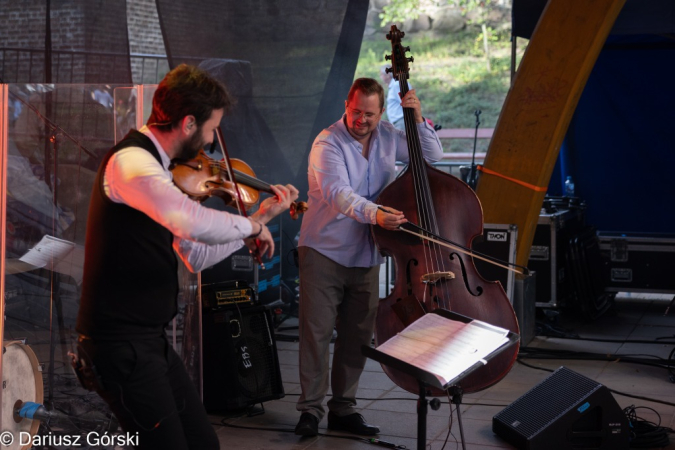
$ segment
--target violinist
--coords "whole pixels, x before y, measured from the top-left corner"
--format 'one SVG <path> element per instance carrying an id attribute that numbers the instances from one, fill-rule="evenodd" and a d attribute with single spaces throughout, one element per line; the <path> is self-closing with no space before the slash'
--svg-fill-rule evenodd
<path id="1" fill-rule="evenodd" d="M 245 245 L 271 257 L 274 250 L 273 239 L 265 223 L 288 207 L 299 193 L 293 186 L 273 186 L 276 197 L 263 200 L 258 211 L 248 218 L 204 207 L 192 200 L 174 185 L 169 167 L 173 158 L 189 160 L 204 146 L 212 142 L 215 129 L 233 101 L 222 84 L 200 69 L 182 64 L 168 73 L 158 86 L 148 124 L 138 131 L 133 130 L 103 158 L 93 186 L 86 234 L 84 279 L 77 323 L 79 360 L 94 368 L 93 383 L 97 392 L 109 405 L 125 432 L 138 436 L 138 447 L 150 449 L 218 449 L 219 441 L 180 357 L 175 353 L 164 332 L 165 326 L 177 314 L 178 270 L 177 254 L 190 270 L 197 272 L 218 262 Z"/>
<path id="2" fill-rule="evenodd" d="M 402 213 L 386 205 L 377 205 L 375 201 L 383 189 L 396 177 L 395 162 L 409 160 L 405 132 L 380 119 L 384 109 L 384 89 L 375 79 L 361 78 L 354 81 L 345 104 L 345 114 L 335 123 L 320 133 L 313 143 L 309 158 L 308 177 L 309 181 L 308 206 L 300 231 L 299 251 L 300 299 L 299 303 L 300 335 L 299 360 L 301 392 L 296 408 L 302 413 L 294 432 L 305 437 L 318 434 L 318 424 L 326 412 L 322 404 L 329 387 L 329 346 L 335 326 L 337 331 L 331 374 L 332 397 L 328 402 L 328 428 L 363 435 L 379 434 L 379 427 L 368 424 L 356 410 L 356 392 L 366 359 L 361 353 L 361 346 L 370 344 L 373 334 L 379 295 L 379 268 L 383 260 L 377 252 L 369 228 L 373 224 L 392 230 L 406 221 Z M 438 161 L 442 155 L 442 147 L 434 129 L 424 120 L 415 90 L 411 90 L 401 100 L 402 108 L 412 108 L 425 157 L 429 161 Z"/>

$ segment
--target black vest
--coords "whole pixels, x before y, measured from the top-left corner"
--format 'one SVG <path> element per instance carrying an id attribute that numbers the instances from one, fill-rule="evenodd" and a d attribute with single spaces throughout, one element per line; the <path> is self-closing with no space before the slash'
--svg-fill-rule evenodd
<path id="1" fill-rule="evenodd" d="M 79 333 L 98 339 L 135 339 L 160 335 L 165 325 L 176 315 L 178 286 L 177 273 L 177 258 L 173 250 L 173 234 L 145 214 L 124 204 L 115 203 L 106 196 L 103 187 L 105 167 L 113 154 L 126 147 L 140 147 L 148 151 L 161 163 L 160 155 L 151 140 L 140 132 L 132 130 L 121 142 L 107 153 L 99 168 L 92 191 L 88 215 L 85 248 L 85 261 L 81 300 L 76 328 Z"/>

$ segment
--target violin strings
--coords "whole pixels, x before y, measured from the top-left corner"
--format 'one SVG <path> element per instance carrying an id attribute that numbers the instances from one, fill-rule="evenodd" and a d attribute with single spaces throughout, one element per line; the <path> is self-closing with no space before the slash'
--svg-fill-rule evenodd
<path id="1" fill-rule="evenodd" d="M 243 172 L 233 168 L 232 169 L 236 177 L 237 182 L 241 183 L 252 188 L 270 193 L 272 192 L 269 184 Z M 214 161 L 209 163 L 210 167 L 216 167 L 225 172 L 229 179 L 229 171 L 227 168 L 226 162 L 222 161 Z"/>

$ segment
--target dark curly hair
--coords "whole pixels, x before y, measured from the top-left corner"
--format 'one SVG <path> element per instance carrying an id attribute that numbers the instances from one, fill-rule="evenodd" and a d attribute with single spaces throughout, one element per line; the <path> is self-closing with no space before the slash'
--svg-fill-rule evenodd
<path id="1" fill-rule="evenodd" d="M 229 94 L 225 86 L 202 69 L 192 66 L 181 64 L 167 74 L 159 84 L 153 98 L 152 111 L 147 123 L 162 131 L 169 131 L 179 124 L 184 117 L 191 115 L 195 116 L 197 126 L 201 126 L 211 115 L 213 110 L 222 109 L 229 111 L 234 104 L 234 100 Z"/>

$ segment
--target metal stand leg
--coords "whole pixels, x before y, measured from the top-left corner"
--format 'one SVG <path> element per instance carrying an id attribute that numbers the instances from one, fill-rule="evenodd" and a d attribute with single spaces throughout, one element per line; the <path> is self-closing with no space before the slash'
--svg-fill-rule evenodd
<path id="1" fill-rule="evenodd" d="M 419 397 L 417 407 L 418 420 L 417 433 L 417 450 L 425 450 L 426 444 L 426 422 L 428 407 L 428 402 L 426 398 L 425 385 L 419 380 Z"/>
<path id="2" fill-rule="evenodd" d="M 463 428 L 461 416 L 461 407 L 460 409 L 463 393 L 462 388 L 458 386 L 454 386 L 449 389 L 449 391 L 452 396 L 452 404 L 456 405 L 456 409 L 460 434 L 460 438 L 462 445 L 462 449 L 466 450 Z"/>
<path id="3" fill-rule="evenodd" d="M 430 402 L 426 398 L 426 393 L 424 384 L 418 380 L 419 386 L 419 398 L 417 406 L 418 420 L 418 429 L 417 450 L 425 450 L 426 446 L 426 422 L 428 409 L 429 405 L 434 411 L 440 410 L 441 403 L 438 398 L 433 398 Z"/>

